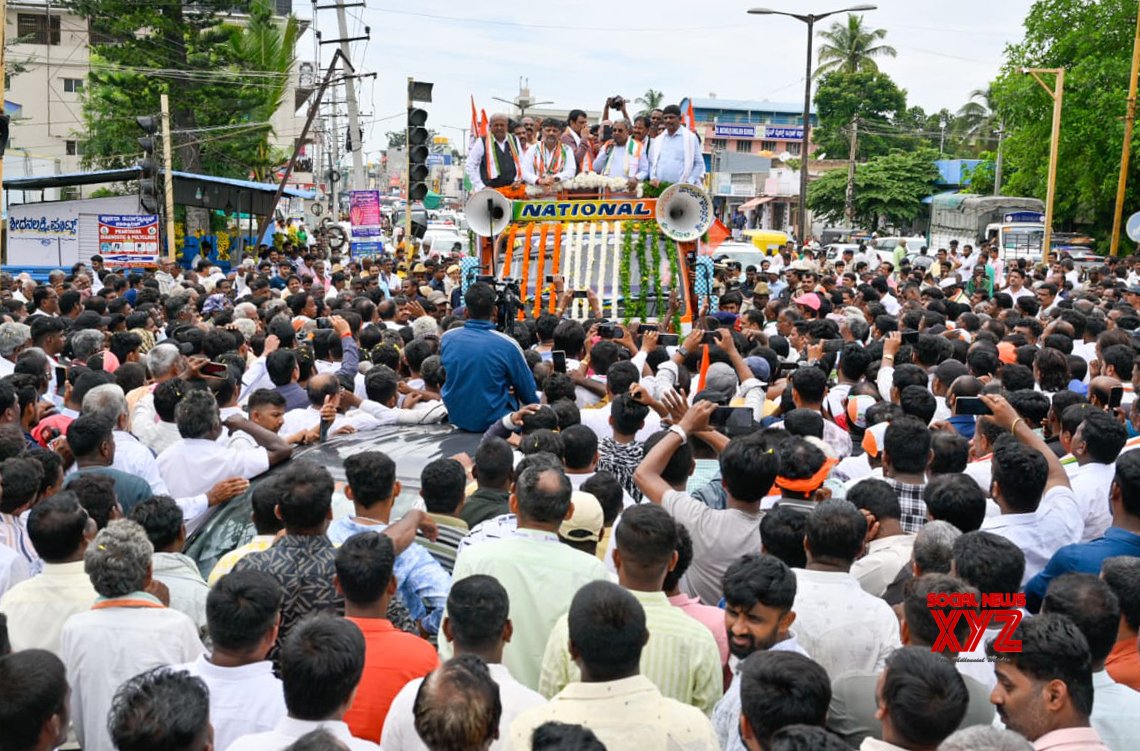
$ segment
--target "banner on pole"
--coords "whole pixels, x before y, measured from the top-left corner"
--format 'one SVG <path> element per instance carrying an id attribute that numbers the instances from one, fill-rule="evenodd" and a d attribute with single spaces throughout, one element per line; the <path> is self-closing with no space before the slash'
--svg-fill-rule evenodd
<path id="1" fill-rule="evenodd" d="M 155 215 L 107 215 L 99 214 L 98 219 L 99 243 L 100 254 L 107 265 L 119 268 L 153 268 L 157 266 L 160 251 L 159 236 L 159 217 Z"/>
<path id="2" fill-rule="evenodd" d="M 383 250 L 382 237 L 380 191 L 376 190 L 351 191 L 350 197 L 351 251 L 353 255 L 379 253 Z"/>

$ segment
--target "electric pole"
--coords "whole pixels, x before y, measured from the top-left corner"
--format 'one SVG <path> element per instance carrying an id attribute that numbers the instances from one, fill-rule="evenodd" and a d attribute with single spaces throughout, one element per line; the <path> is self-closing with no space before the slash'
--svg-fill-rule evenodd
<path id="1" fill-rule="evenodd" d="M 164 171 L 164 184 L 165 216 L 167 240 L 167 256 L 170 261 L 174 261 L 176 257 L 174 222 L 174 202 L 172 144 L 170 125 L 169 97 L 164 92 L 160 97 Z"/>
<path id="2" fill-rule="evenodd" d="M 359 114 L 355 86 L 355 80 L 351 75 L 344 78 L 345 98 L 347 109 L 349 136 L 347 140 L 347 146 L 351 152 L 352 162 L 352 180 L 350 188 L 355 189 L 361 189 L 364 185 L 363 145 L 361 141 L 361 131 L 359 125 Z M 337 0 L 336 9 L 338 26 L 340 50 L 346 60 L 350 60 L 346 12 L 343 0 Z"/>
<path id="3" fill-rule="evenodd" d="M 858 115 L 852 119 L 850 129 L 848 174 L 845 198 L 845 217 L 848 228 L 854 228 L 854 213 L 856 162 L 858 126 Z"/>

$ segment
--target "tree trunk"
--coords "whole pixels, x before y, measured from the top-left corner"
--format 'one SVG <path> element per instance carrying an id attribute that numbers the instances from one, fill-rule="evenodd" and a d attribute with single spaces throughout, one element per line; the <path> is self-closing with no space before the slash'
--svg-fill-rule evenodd
<path id="1" fill-rule="evenodd" d="M 845 198 L 845 215 L 847 227 L 854 228 L 855 200 L 855 180 L 857 145 L 858 117 L 852 119 L 851 126 L 849 148 L 848 174 Z"/>

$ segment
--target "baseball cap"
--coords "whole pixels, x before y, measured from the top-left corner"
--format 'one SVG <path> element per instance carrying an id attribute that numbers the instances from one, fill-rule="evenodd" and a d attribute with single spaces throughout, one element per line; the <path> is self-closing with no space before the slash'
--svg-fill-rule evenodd
<path id="1" fill-rule="evenodd" d="M 437 290 L 433 290 L 427 297 L 428 301 L 434 304 L 438 305 L 446 303 L 448 298 L 444 292 Z"/>
<path id="2" fill-rule="evenodd" d="M 705 391 L 713 391 L 719 394 L 725 394 L 730 397 L 735 394 L 738 384 L 738 380 L 735 370 L 728 364 L 721 362 L 711 364 L 706 374 L 705 385 Z"/>
<path id="3" fill-rule="evenodd" d="M 821 304 L 819 296 L 813 292 L 808 292 L 794 299 L 793 302 L 798 305 L 803 305 L 815 311 L 820 310 Z"/>
<path id="4" fill-rule="evenodd" d="M 999 360 L 1005 364 L 1014 364 L 1017 362 L 1016 347 L 1012 342 L 999 342 L 997 346 Z"/>
<path id="5" fill-rule="evenodd" d="M 577 489 L 572 494 L 571 501 L 573 508 L 572 515 L 561 523 L 558 536 L 574 542 L 599 541 L 604 525 L 604 513 L 600 503 L 594 495 Z"/>
<path id="6" fill-rule="evenodd" d="M 415 264 L 412 270 L 412 273 L 427 273 L 428 269 L 422 262 Z"/>
<path id="7" fill-rule="evenodd" d="M 754 377 L 765 384 L 769 381 L 771 374 L 771 370 L 769 362 L 761 356 L 750 356 L 745 358 L 745 362 Z"/>
<path id="8" fill-rule="evenodd" d="M 770 291 L 768 283 L 764 282 L 758 282 L 753 289 L 753 295 L 770 295 Z"/>
<path id="9" fill-rule="evenodd" d="M 847 415 L 850 423 L 856 427 L 862 428 L 866 428 L 866 413 L 869 408 L 877 403 L 877 399 L 870 395 L 863 394 L 849 397 L 847 404 Z"/>
<path id="10" fill-rule="evenodd" d="M 886 431 L 889 426 L 889 422 L 881 422 L 867 428 L 861 444 L 863 448 L 870 457 L 878 457 L 885 443 L 885 435 Z"/>

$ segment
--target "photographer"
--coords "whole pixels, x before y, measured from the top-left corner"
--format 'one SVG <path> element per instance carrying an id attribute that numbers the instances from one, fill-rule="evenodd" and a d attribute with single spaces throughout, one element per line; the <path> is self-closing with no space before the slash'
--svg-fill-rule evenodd
<path id="1" fill-rule="evenodd" d="M 493 423 L 519 406 L 538 402 L 535 381 L 517 341 L 494 329 L 497 315 L 496 290 L 490 285 L 478 281 L 468 289 L 464 296 L 467 320 L 463 328 L 448 331 L 442 336 L 441 359 L 448 376 L 441 392 L 452 424 L 463 430 L 482 433 Z"/>

